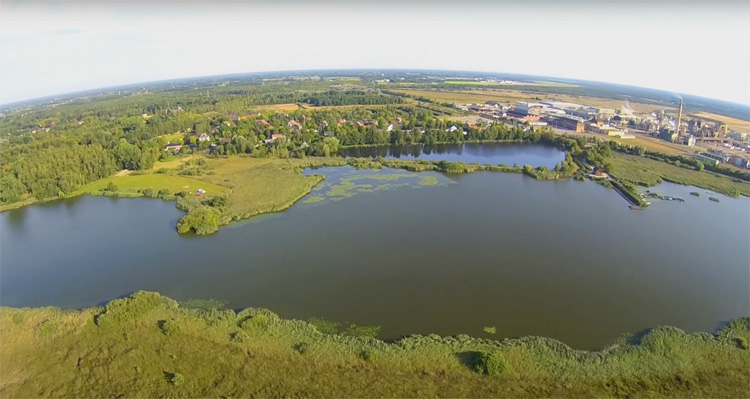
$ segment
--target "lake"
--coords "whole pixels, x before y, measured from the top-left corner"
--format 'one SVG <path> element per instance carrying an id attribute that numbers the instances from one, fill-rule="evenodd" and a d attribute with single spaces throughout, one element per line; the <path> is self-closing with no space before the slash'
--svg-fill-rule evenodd
<path id="1" fill-rule="evenodd" d="M 345 148 L 340 151 L 340 155 L 348 157 L 382 157 L 386 159 L 406 159 L 443 160 L 457 162 L 486 164 L 490 163 L 494 165 L 503 164 L 510 166 L 516 165 L 521 166 L 528 164 L 534 167 L 544 166 L 550 169 L 565 159 L 565 152 L 553 146 L 548 145 L 524 143 L 520 144 L 512 143 L 484 143 L 478 144 L 411 145 L 401 146 L 364 147 Z"/>
<path id="2" fill-rule="evenodd" d="M 66 308 L 90 307 L 137 290 L 158 291 L 174 299 L 215 298 L 227 301 L 230 308 L 267 307 L 283 317 L 304 319 L 314 316 L 366 325 L 381 325 L 383 339 L 418 333 L 459 334 L 497 338 L 536 335 L 556 338 L 576 348 L 592 349 L 604 346 L 620 335 L 660 325 L 673 325 L 689 331 L 713 331 L 720 322 L 750 314 L 750 253 L 750 199 L 732 199 L 716 193 L 721 203 L 709 201 L 706 189 L 699 198 L 688 194 L 696 188 L 665 183 L 651 190 L 685 198 L 684 203 L 653 200 L 648 210 L 632 211 L 617 193 L 588 181 L 538 181 L 520 174 L 485 172 L 448 176 L 433 172 L 413 173 L 400 170 L 359 170 L 343 167 L 314 170 L 329 177 L 307 197 L 285 212 L 257 217 L 222 228 L 217 234 L 203 237 L 177 235 L 174 224 L 182 214 L 172 203 L 154 199 L 127 199 L 84 197 L 31 206 L 0 214 L 0 299 L 4 306 L 56 306 Z M 494 325 L 498 333 L 492 337 L 481 330 Z"/>

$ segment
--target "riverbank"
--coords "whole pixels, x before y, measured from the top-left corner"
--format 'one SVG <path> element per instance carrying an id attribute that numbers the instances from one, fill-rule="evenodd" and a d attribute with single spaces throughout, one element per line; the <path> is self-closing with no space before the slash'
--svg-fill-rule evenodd
<path id="1" fill-rule="evenodd" d="M 400 397 L 569 397 L 573 396 L 604 397 L 648 396 L 655 397 L 743 397 L 749 382 L 750 357 L 747 348 L 750 332 L 747 318 L 732 321 L 715 334 L 701 333 L 687 334 L 673 327 L 660 327 L 639 335 L 624 336 L 603 350 L 591 352 L 574 350 L 559 341 L 538 337 L 496 340 L 469 337 L 411 336 L 389 343 L 368 337 L 368 331 L 355 329 L 335 334 L 326 323 L 282 319 L 265 309 L 222 310 L 211 304 L 181 304 L 155 293 L 139 292 L 129 297 L 110 302 L 104 307 L 73 311 L 50 308 L 17 309 L 4 307 L 0 313 L 2 379 L 0 389 L 2 397 L 147 397 L 166 396 L 189 397 L 311 396 Z"/>

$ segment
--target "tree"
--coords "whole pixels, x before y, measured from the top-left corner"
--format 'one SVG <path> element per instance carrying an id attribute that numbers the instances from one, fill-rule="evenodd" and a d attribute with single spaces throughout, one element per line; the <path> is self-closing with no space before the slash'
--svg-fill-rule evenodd
<path id="1" fill-rule="evenodd" d="M 111 181 L 107 184 L 106 189 L 106 191 L 112 192 L 116 192 L 120 189 L 114 184 L 115 183 Z"/>
<path id="2" fill-rule="evenodd" d="M 120 141 L 114 150 L 115 158 L 118 164 L 122 169 L 135 170 L 140 169 L 141 159 L 141 153 L 140 149 L 123 138 Z"/>
<path id="3" fill-rule="evenodd" d="M 211 234 L 218 231 L 219 223 L 220 211 L 211 207 L 204 206 L 200 206 L 193 209 L 179 220 L 177 224 L 177 231 L 182 234 L 192 231 L 199 235 Z"/>

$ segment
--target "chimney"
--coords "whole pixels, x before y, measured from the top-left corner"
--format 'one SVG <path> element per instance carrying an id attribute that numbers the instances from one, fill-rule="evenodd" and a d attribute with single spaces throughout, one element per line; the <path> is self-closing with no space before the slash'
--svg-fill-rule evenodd
<path id="1" fill-rule="evenodd" d="M 683 110 L 683 101 L 681 98 L 679 109 L 677 122 L 676 126 L 675 133 L 679 136 L 680 127 L 682 114 Z"/>

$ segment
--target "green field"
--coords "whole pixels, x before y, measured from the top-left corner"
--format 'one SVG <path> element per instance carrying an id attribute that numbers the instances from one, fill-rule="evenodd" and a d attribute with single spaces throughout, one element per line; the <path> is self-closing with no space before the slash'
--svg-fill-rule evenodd
<path id="1" fill-rule="evenodd" d="M 74 397 L 481 397 L 676 397 L 732 398 L 747 397 L 750 365 L 748 318 L 735 320 L 714 335 L 703 333 L 687 334 L 673 327 L 660 327 L 640 336 L 625 336 L 598 352 L 577 351 L 555 340 L 537 337 L 501 340 L 481 339 L 460 335 L 455 337 L 413 336 L 388 343 L 369 337 L 377 329 L 357 327 L 337 328 L 334 322 L 318 320 L 313 323 L 283 319 L 264 309 L 222 310 L 204 301 L 200 310 L 186 306 L 201 306 L 201 302 L 181 305 L 155 293 L 139 292 L 128 298 L 115 300 L 103 308 L 64 311 L 54 308 L 0 309 L 0 370 L 0 394 L 3 398 Z"/>
<path id="2" fill-rule="evenodd" d="M 259 214 L 284 210 L 309 193 L 313 186 L 324 178 L 318 175 L 308 176 L 303 176 L 300 169 L 294 165 L 292 161 L 276 158 L 231 157 L 227 159 L 206 159 L 207 165 L 216 173 L 199 178 L 205 181 L 228 187 L 228 205 L 221 215 L 224 221 L 244 219 Z"/>
<path id="3" fill-rule="evenodd" d="M 137 192 L 144 189 L 150 189 L 156 192 L 164 188 L 168 189 L 172 193 L 176 193 L 182 191 L 194 191 L 200 188 L 206 190 L 206 195 L 211 195 L 221 193 L 228 189 L 220 185 L 210 183 L 192 178 L 163 174 L 147 174 L 143 175 L 130 175 L 113 177 L 101 179 L 82 187 L 78 192 L 83 193 L 105 191 L 107 186 L 110 182 L 114 183 L 121 192 Z"/>
<path id="4" fill-rule="evenodd" d="M 677 183 L 691 185 L 726 194 L 737 193 L 741 195 L 750 196 L 750 183 L 737 181 L 730 178 L 707 171 L 701 172 L 642 157 L 614 152 L 611 157 L 612 169 L 610 174 L 615 177 L 645 186 L 653 186 L 659 184 L 663 179 Z"/>
<path id="5" fill-rule="evenodd" d="M 175 133 L 162 135 L 157 137 L 157 138 L 166 142 L 173 143 L 182 143 L 185 135 L 185 133 L 179 132 Z"/>

